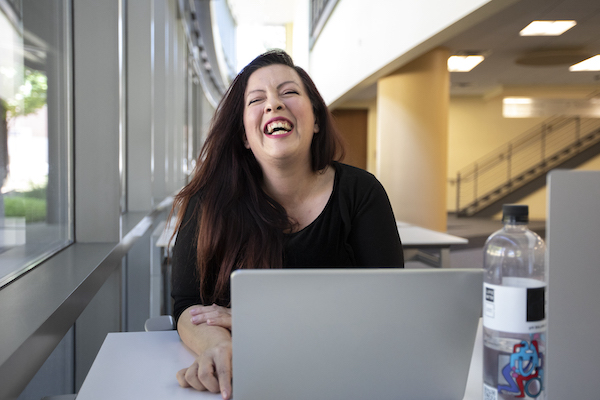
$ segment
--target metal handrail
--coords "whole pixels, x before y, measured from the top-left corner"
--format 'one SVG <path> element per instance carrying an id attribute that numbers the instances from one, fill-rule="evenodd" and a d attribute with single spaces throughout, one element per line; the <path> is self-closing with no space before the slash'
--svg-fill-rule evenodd
<path id="1" fill-rule="evenodd" d="M 545 121 L 539 126 L 526 132 L 497 149 L 480 158 L 469 166 L 458 171 L 456 180 L 457 190 L 456 200 L 457 204 L 456 210 L 458 215 L 470 215 L 490 204 L 498 198 L 507 194 L 572 156 L 579 153 L 600 140 L 600 119 L 592 118 L 568 117 L 557 117 Z M 587 133 L 582 137 L 582 131 Z"/>

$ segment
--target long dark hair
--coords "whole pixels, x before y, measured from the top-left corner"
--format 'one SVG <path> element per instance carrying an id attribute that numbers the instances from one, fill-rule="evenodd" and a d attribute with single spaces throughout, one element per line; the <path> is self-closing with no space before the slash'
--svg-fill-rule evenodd
<path id="1" fill-rule="evenodd" d="M 257 57 L 238 74 L 221 100 L 213 118 L 207 139 L 202 148 L 192 180 L 175 196 L 173 210 L 178 209 L 178 219 L 177 228 L 181 227 L 186 210 L 192 196 L 199 194 L 199 206 L 194 215 L 198 222 L 196 241 L 197 265 L 201 297 L 204 304 L 215 302 L 226 306 L 229 302 L 229 277 L 232 271 L 241 268 L 277 268 L 283 265 L 284 232 L 293 227 L 285 209 L 262 190 L 261 185 L 263 177 L 261 168 L 251 151 L 244 146 L 243 101 L 250 75 L 260 68 L 275 64 L 283 64 L 295 69 L 302 81 L 310 99 L 320 132 L 314 135 L 311 145 L 312 171 L 320 171 L 343 157 L 343 146 L 328 109 L 312 80 L 303 69 L 294 65 L 292 59 L 283 51 L 277 50 L 267 52 Z"/>

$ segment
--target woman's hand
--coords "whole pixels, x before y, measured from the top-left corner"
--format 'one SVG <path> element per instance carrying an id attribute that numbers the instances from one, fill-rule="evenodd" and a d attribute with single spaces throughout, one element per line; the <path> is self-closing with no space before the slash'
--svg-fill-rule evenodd
<path id="1" fill-rule="evenodd" d="M 232 395 L 232 342 L 230 329 L 231 325 L 231 311 L 225 307 L 196 305 L 188 308 L 181 315 L 178 321 L 178 331 L 182 340 L 197 356 L 192 365 L 177 372 L 176 377 L 181 387 L 191 387 L 202 391 L 207 390 L 214 393 L 220 393 L 225 400 L 230 399 Z M 209 325 L 204 321 L 215 319 L 214 325 Z M 217 320 L 224 326 L 219 326 Z"/>
<path id="2" fill-rule="evenodd" d="M 219 326 L 227 329 L 231 331 L 232 326 L 231 313 L 231 309 L 214 304 L 210 306 L 194 306 L 189 309 L 189 313 L 191 317 L 191 321 L 194 325 L 198 325 L 205 323 L 210 326 Z"/>
<path id="3" fill-rule="evenodd" d="M 207 348 L 203 353 L 199 355 L 191 366 L 178 371 L 176 377 L 181 387 L 192 387 L 197 390 L 202 391 L 207 390 L 214 393 L 221 393 L 223 399 L 227 400 L 231 398 L 232 390 L 231 384 L 232 380 L 231 374 L 232 368 L 231 362 L 232 358 L 231 343 L 231 339 L 221 338 L 217 335 L 216 340 L 210 340 L 215 343 Z"/>

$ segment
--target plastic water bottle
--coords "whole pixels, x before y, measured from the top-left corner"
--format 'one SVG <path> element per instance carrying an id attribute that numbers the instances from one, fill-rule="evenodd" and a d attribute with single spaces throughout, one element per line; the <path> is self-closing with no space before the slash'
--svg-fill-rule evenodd
<path id="1" fill-rule="evenodd" d="M 503 205 L 503 228 L 493 234 L 487 239 L 484 249 L 483 332 L 483 400 L 490 400 L 524 398 L 522 399 L 546 399 L 545 382 L 544 378 L 546 359 L 546 302 L 545 245 L 542 239 L 535 233 L 528 229 L 528 205 Z"/>

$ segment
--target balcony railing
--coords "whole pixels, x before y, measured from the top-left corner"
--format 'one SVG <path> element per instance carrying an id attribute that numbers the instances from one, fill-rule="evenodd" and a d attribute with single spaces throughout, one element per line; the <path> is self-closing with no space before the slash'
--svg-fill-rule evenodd
<path id="1" fill-rule="evenodd" d="M 310 3 L 310 48 L 312 48 L 325 24 L 330 15 L 337 4 L 338 0 L 311 0 Z"/>

